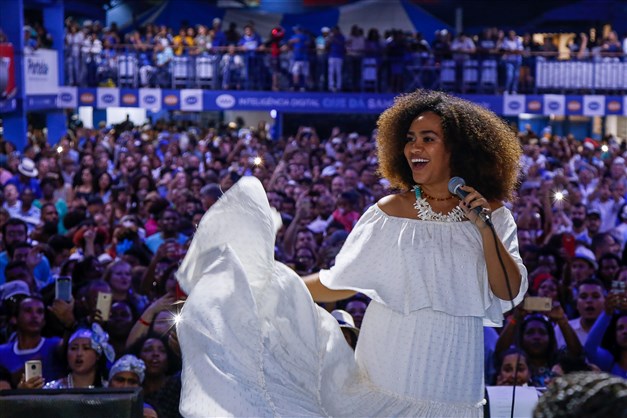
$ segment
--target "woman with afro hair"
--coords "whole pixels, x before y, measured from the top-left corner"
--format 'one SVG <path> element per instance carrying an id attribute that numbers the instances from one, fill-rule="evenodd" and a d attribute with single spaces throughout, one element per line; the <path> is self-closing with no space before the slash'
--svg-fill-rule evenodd
<path id="1" fill-rule="evenodd" d="M 484 377 L 483 326 L 502 326 L 503 313 L 522 300 L 527 288 L 527 273 L 519 255 L 515 219 L 503 203 L 511 197 L 518 180 L 521 150 L 515 134 L 497 116 L 482 107 L 443 93 L 422 90 L 401 96 L 379 117 L 377 141 L 380 173 L 399 192 L 383 198 L 363 214 L 347 238 L 332 268 L 304 277 L 305 287 L 294 272 L 273 259 L 274 234 L 277 226 L 260 182 L 245 176 L 216 203 L 202 220 L 177 275 L 181 288 L 189 295 L 177 327 L 184 362 L 181 412 L 186 416 L 232 415 L 239 416 L 271 415 L 480 417 L 483 413 Z M 365 313 L 355 353 L 347 346 L 334 318 L 312 302 L 333 302 L 352 296 L 359 291 L 372 299 Z M 456 175 L 466 180 L 463 200 L 448 191 L 448 182 Z M 483 220 L 488 215 L 496 233 Z"/>

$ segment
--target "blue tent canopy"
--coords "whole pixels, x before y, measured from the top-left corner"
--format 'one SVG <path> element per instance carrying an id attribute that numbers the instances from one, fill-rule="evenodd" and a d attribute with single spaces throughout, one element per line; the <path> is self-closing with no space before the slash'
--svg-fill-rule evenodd
<path id="1" fill-rule="evenodd" d="M 134 24 L 141 25 L 149 23 L 162 24 L 177 29 L 183 21 L 191 25 L 201 24 L 210 25 L 214 17 L 223 18 L 223 28 L 233 21 L 240 29 L 249 21 L 254 21 L 257 32 L 265 38 L 274 26 L 279 25 L 283 26 L 289 35 L 293 26 L 299 24 L 314 34 L 319 34 L 322 27 L 340 26 L 344 34 L 348 34 L 352 25 L 357 24 L 367 32 L 372 27 L 377 28 L 381 33 L 389 29 L 400 29 L 405 31 L 422 32 L 426 40 L 432 40 L 436 30 L 447 28 L 450 31 L 451 27 L 414 4 L 409 0 L 364 0 L 337 7 L 322 9 L 300 13 L 270 13 L 254 9 L 222 9 L 201 0 L 167 0 L 146 11 L 138 11 Z"/>

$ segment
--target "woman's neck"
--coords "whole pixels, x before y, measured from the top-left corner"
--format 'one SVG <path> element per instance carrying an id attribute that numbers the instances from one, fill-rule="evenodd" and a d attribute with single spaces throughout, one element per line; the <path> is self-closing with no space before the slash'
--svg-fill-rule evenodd
<path id="1" fill-rule="evenodd" d="M 547 367 L 547 359 L 544 357 L 531 357 L 530 355 L 529 360 L 529 364 L 534 368 Z"/>
<path id="2" fill-rule="evenodd" d="M 127 299 L 128 295 L 128 291 L 120 291 L 112 290 L 112 297 L 113 301 L 123 301 Z"/>
<path id="3" fill-rule="evenodd" d="M 150 377 L 147 376 L 145 380 L 143 385 L 144 393 L 147 394 L 156 392 L 164 386 L 166 382 L 166 374 Z"/>
<path id="4" fill-rule="evenodd" d="M 448 187 L 446 185 L 443 187 L 439 185 L 430 185 L 426 186 L 421 184 L 419 187 L 423 193 L 433 198 L 438 199 L 445 199 L 449 198 L 452 194 L 448 191 Z"/>
<path id="5" fill-rule="evenodd" d="M 94 369 L 88 372 L 79 374 L 72 372 L 71 375 L 73 383 L 73 388 L 86 388 L 95 385 L 96 374 L 96 370 Z"/>

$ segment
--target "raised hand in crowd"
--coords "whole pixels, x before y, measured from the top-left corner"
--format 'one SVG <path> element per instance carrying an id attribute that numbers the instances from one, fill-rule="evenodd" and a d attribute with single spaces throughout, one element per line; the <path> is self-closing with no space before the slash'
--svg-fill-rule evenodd
<path id="1" fill-rule="evenodd" d="M 622 293 L 609 293 L 605 298 L 605 311 L 607 315 L 612 315 L 618 310 L 627 310 L 627 291 Z"/>
<path id="2" fill-rule="evenodd" d="M 134 346 L 132 345 L 148 334 L 153 324 L 155 317 L 162 311 L 171 309 L 176 301 L 175 295 L 167 293 L 156 300 L 149 305 L 136 322 L 130 332 L 126 342 L 126 347 L 128 348 Z"/>
<path id="3" fill-rule="evenodd" d="M 52 305 L 48 307 L 48 311 L 54 315 L 61 323 L 65 329 L 72 329 L 76 323 L 76 319 L 74 313 L 74 298 L 69 302 L 59 299 L 55 299 L 52 304 Z"/>

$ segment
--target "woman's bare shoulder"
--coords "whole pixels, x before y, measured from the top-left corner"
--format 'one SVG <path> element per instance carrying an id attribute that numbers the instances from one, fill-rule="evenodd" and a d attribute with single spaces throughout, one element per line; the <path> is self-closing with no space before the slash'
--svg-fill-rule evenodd
<path id="1" fill-rule="evenodd" d="M 405 193 L 392 194 L 384 197 L 379 200 L 377 204 L 380 209 L 389 216 L 411 218 L 416 218 L 416 213 L 414 207 L 415 199 L 415 195 L 413 191 L 403 192 Z"/>

